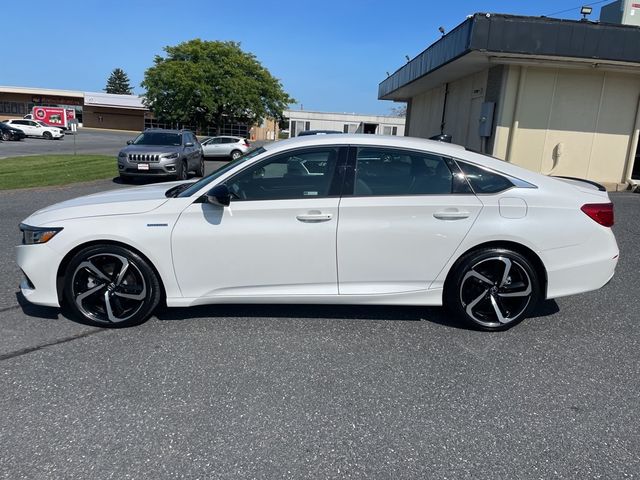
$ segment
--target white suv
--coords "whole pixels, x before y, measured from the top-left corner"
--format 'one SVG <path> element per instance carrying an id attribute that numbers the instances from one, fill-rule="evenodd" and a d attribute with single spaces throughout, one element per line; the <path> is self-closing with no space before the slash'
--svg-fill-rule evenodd
<path id="1" fill-rule="evenodd" d="M 50 126 L 41 121 L 29 119 L 11 119 L 4 122 L 23 131 L 26 136 L 41 137 L 49 140 L 56 139 L 62 139 L 64 136 L 64 131 L 59 128 Z"/>

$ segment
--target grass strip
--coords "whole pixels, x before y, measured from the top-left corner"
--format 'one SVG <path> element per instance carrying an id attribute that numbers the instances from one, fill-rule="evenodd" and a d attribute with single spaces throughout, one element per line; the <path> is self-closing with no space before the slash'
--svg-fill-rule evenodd
<path id="1" fill-rule="evenodd" d="M 0 190 L 62 185 L 99 179 L 112 178 L 118 175 L 116 156 L 100 155 L 38 155 L 34 156 L 11 157 L 0 160 Z"/>

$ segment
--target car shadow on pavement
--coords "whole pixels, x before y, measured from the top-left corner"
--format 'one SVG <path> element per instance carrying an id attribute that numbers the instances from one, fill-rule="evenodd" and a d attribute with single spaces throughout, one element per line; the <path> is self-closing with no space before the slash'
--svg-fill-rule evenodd
<path id="1" fill-rule="evenodd" d="M 247 318 L 285 318 L 353 320 L 375 321 L 379 320 L 390 321 L 428 322 L 456 329 L 470 330 L 471 329 L 453 316 L 444 307 L 331 305 L 283 304 L 219 304 L 190 307 L 160 308 L 154 314 L 159 321 L 186 321 L 198 318 L 227 318 L 232 317 Z M 54 320 L 62 318 L 79 323 L 84 323 L 74 319 L 62 308 L 37 306 L 28 302 L 21 293 L 17 291 L 16 299 L 24 314 L 30 317 Z M 529 321 L 553 315 L 561 311 L 554 299 L 541 302 L 529 316 Z"/>
<path id="2" fill-rule="evenodd" d="M 60 318 L 61 313 L 61 309 L 56 307 L 45 307 L 32 304 L 27 301 L 21 292 L 16 292 L 16 298 L 17 302 L 24 314 L 30 317 L 35 317 L 45 319 L 56 320 Z"/>
<path id="3" fill-rule="evenodd" d="M 129 179 L 125 180 L 122 177 L 118 176 L 112 179 L 113 183 L 120 185 L 146 185 L 158 183 L 166 182 L 169 180 L 162 178 L 146 178 L 148 177 L 141 178 L 133 177 Z"/>
<path id="4" fill-rule="evenodd" d="M 155 314 L 159 321 L 178 321 L 196 318 L 219 318 L 232 317 L 329 319 L 404 321 L 425 321 L 452 328 L 468 330 L 467 326 L 452 315 L 445 308 L 439 307 L 402 306 L 313 305 L 268 304 L 220 304 L 216 305 L 207 305 L 184 308 L 165 308 Z M 553 315 L 560 311 L 556 301 L 550 300 L 540 303 L 528 318 L 533 319 Z"/>

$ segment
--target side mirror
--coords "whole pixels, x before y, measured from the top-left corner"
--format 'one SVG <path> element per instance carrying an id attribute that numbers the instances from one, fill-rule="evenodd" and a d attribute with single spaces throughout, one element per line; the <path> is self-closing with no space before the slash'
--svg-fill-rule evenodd
<path id="1" fill-rule="evenodd" d="M 226 184 L 221 184 L 214 187 L 205 194 L 207 203 L 224 207 L 229 206 L 231 198 L 231 194 Z"/>
<path id="2" fill-rule="evenodd" d="M 129 145 L 133 144 L 133 140 L 127 140 L 126 144 Z"/>
<path id="3" fill-rule="evenodd" d="M 193 147 L 194 145 L 194 143 L 192 142 L 187 142 L 186 144 L 185 142 L 185 147 Z"/>

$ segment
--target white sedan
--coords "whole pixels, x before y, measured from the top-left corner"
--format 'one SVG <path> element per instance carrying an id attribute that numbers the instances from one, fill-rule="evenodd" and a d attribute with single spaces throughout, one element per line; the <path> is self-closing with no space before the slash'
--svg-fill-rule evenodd
<path id="1" fill-rule="evenodd" d="M 427 305 L 444 305 L 471 326 L 486 330 L 503 330 L 522 320 L 542 300 L 599 289 L 613 277 L 619 251 L 612 231 L 613 207 L 604 188 L 587 181 L 547 177 L 454 145 L 419 139 L 342 134 L 300 138 L 274 143 L 253 151 L 200 180 L 122 189 L 78 198 L 45 208 L 28 217 L 22 224 L 23 244 L 17 247 L 17 261 L 25 276 L 20 286 L 24 298 L 38 305 L 59 306 L 64 302 L 79 321 L 105 326 L 141 324 L 163 300 L 170 307 L 223 303 L 273 303 Z"/>
<path id="2" fill-rule="evenodd" d="M 21 130 L 25 133 L 26 136 L 39 137 L 50 140 L 57 139 L 62 139 L 65 135 L 63 130 L 59 128 L 50 126 L 39 120 L 23 119 L 11 119 L 5 121 L 5 123 Z"/>

